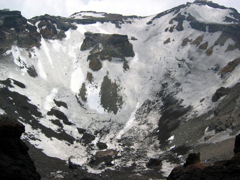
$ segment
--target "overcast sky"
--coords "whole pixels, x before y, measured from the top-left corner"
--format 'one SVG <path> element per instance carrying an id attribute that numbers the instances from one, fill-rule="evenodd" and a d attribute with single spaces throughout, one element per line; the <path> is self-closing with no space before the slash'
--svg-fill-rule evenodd
<path id="1" fill-rule="evenodd" d="M 67 17 L 76 12 L 90 10 L 101 12 L 115 13 L 119 13 L 125 15 L 135 15 L 142 16 L 153 15 L 164 11 L 172 8 L 181 4 L 186 4 L 187 0 L 4 0 L 0 0 L 0 9 L 7 8 L 11 10 L 20 10 L 25 18 L 30 18 L 39 15 L 49 14 L 52 15 L 58 15 Z M 214 2 L 227 7 L 233 7 L 240 12 L 240 0 L 211 0 Z M 189 3 L 195 0 L 188 0 Z"/>

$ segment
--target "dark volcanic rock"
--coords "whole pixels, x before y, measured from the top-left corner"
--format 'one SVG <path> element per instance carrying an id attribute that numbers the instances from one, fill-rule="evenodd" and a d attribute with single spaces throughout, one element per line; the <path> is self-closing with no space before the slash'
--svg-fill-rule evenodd
<path id="1" fill-rule="evenodd" d="M 177 21 L 178 23 L 177 27 L 176 25 L 176 30 L 181 31 L 183 31 L 184 27 L 183 29 L 183 21 L 184 21 L 186 17 L 180 13 L 177 15 L 177 16 L 170 20 L 169 24 L 172 24 L 174 22 L 172 21 Z"/>
<path id="2" fill-rule="evenodd" d="M 112 113 L 117 114 L 119 108 L 120 109 L 122 107 L 123 101 L 122 97 L 119 93 L 119 87 L 117 83 L 115 82 L 111 82 L 111 80 L 107 77 L 109 76 L 105 76 L 101 85 L 100 96 L 101 94 L 101 104 L 104 109 L 109 112 L 114 112 Z"/>
<path id="3" fill-rule="evenodd" d="M 93 70 L 93 71 L 97 71 L 101 69 L 102 67 L 102 63 L 100 59 L 96 56 L 91 56 L 90 54 L 89 58 L 90 62 L 89 63 L 89 68 Z"/>
<path id="4" fill-rule="evenodd" d="M 27 68 L 27 72 L 30 76 L 34 78 L 38 76 L 38 75 L 34 66 L 31 66 Z"/>
<path id="5" fill-rule="evenodd" d="M 164 105 L 161 112 L 162 114 L 161 118 L 159 119 L 158 126 L 159 127 L 158 138 L 159 139 L 161 143 L 161 147 L 164 149 L 169 143 L 168 138 L 172 135 L 170 135 L 172 131 L 176 129 L 180 124 L 180 122 L 178 119 L 188 112 L 190 109 L 191 111 L 191 106 L 185 107 L 184 108 L 181 104 L 181 101 L 177 100 L 171 95 L 167 95 L 164 97 L 162 97 L 162 99 L 164 103 Z"/>
<path id="6" fill-rule="evenodd" d="M 88 133 L 84 133 L 81 139 L 81 143 L 85 144 L 89 144 L 90 143 L 94 140 L 95 140 L 95 136 Z"/>
<path id="7" fill-rule="evenodd" d="M 187 42 L 192 42 L 192 40 L 187 38 L 183 39 L 183 41 L 181 45 L 182 46 L 184 47 L 185 46 L 189 43 Z"/>
<path id="8" fill-rule="evenodd" d="M 199 152 L 198 154 L 193 153 L 189 155 L 184 165 L 174 168 L 171 173 L 168 177 L 167 179 L 170 180 L 187 180 L 185 179 L 192 180 L 220 180 L 218 179 L 225 180 L 236 180 L 240 179 L 240 154 L 238 151 L 230 160 L 226 161 L 219 161 L 215 163 L 211 166 L 207 166 L 201 163 L 200 160 L 200 156 Z M 235 149 L 239 148 L 239 138 L 240 134 L 236 138 L 234 151 L 236 150 Z"/>
<path id="9" fill-rule="evenodd" d="M 53 115 L 58 118 L 64 121 L 62 122 L 67 125 L 72 125 L 72 124 L 68 119 L 66 115 L 62 112 L 56 109 L 52 108 L 51 111 L 50 111 L 46 114 L 51 115 Z"/>
<path id="10" fill-rule="evenodd" d="M 126 35 L 114 34 L 110 35 L 106 34 L 92 33 L 89 32 L 85 33 L 85 38 L 83 43 L 81 47 L 81 51 L 86 50 L 97 45 L 102 44 L 102 46 L 103 47 L 99 47 L 100 49 L 102 48 L 101 53 L 101 55 L 105 55 L 105 56 L 109 55 L 109 58 L 116 57 L 122 58 L 123 57 L 132 57 L 135 55 L 132 48 L 132 44 L 128 41 L 128 36 Z M 97 53 L 101 50 L 97 49 L 96 48 L 94 52 L 92 49 L 92 54 Z"/>
<path id="11" fill-rule="evenodd" d="M 68 107 L 67 103 L 60 101 L 58 101 L 54 99 L 55 100 L 53 100 L 55 104 L 59 107 L 61 107 L 61 106 L 66 108 L 67 110 L 68 108 Z"/>
<path id="12" fill-rule="evenodd" d="M 200 158 L 200 153 L 192 153 L 187 157 L 186 161 L 183 166 L 185 167 L 196 166 L 194 167 L 198 166 L 198 168 L 201 168 L 206 167 L 205 165 L 201 163 Z"/>
<path id="13" fill-rule="evenodd" d="M 72 158 L 71 156 L 68 160 L 68 164 L 70 169 L 77 169 L 78 167 L 78 165 L 72 162 L 71 159 Z"/>
<path id="14" fill-rule="evenodd" d="M 103 23 L 107 22 L 111 22 L 111 23 L 115 24 L 116 28 L 121 28 L 121 24 L 125 24 L 126 23 L 130 24 L 132 23 L 131 19 L 140 19 L 145 17 L 133 16 L 124 16 L 120 14 L 105 13 L 101 13 L 102 16 L 100 17 L 88 15 L 83 15 L 80 13 L 91 13 L 93 14 L 98 12 L 92 11 L 80 11 L 82 12 L 77 12 L 71 15 L 72 21 L 73 22 L 75 22 L 79 24 L 93 24 L 97 22 Z M 76 16 L 80 16 L 83 18 L 77 18 L 75 19 Z"/>
<path id="15" fill-rule="evenodd" d="M 237 135 L 235 141 L 234 150 L 234 154 L 236 154 L 240 152 L 240 135 Z"/>
<path id="16" fill-rule="evenodd" d="M 170 13 L 174 12 L 175 14 L 179 12 L 181 9 L 182 8 L 186 7 L 187 6 L 183 4 L 183 5 L 178 6 L 169 10 L 165 11 L 161 13 L 160 13 L 153 18 L 148 22 L 147 23 L 148 25 L 152 24 L 154 20 L 160 18 L 165 15 L 169 13 Z"/>
<path id="17" fill-rule="evenodd" d="M 27 23 L 27 19 L 22 16 L 20 11 L 1 11 L 0 9 L 0 54 L 4 53 L 5 52 L 10 49 L 11 49 L 12 44 L 18 45 L 20 47 L 26 48 L 30 48 L 34 46 L 39 47 L 40 43 L 41 35 L 37 32 L 37 28 L 33 25 Z"/>
<path id="18" fill-rule="evenodd" d="M 100 142 L 99 142 L 96 144 L 97 146 L 100 150 L 107 149 L 107 147 L 108 147 L 106 143 Z"/>
<path id="19" fill-rule="evenodd" d="M 1 116 L 0 119 L 0 179 L 5 180 L 16 180 L 14 179 L 23 180 L 40 180 L 40 176 L 36 171 L 35 165 L 31 159 L 28 154 L 28 149 L 29 149 L 23 142 L 20 138 L 21 134 L 25 132 L 24 126 L 20 123 L 16 121 L 14 121 L 6 117 Z"/>
<path id="20" fill-rule="evenodd" d="M 222 87 L 218 89 L 215 93 L 212 98 L 213 103 L 214 102 L 218 101 L 221 97 L 226 95 L 227 93 L 228 95 L 229 89 L 230 88 L 226 88 Z"/>
<path id="21" fill-rule="evenodd" d="M 86 129 L 78 128 L 77 129 L 79 133 L 80 134 L 84 134 L 82 133 L 86 132 Z"/>
<path id="22" fill-rule="evenodd" d="M 78 28 L 74 25 L 73 25 L 71 21 L 66 18 L 65 18 L 58 16 L 51 16 L 47 14 L 44 15 L 35 17 L 29 20 L 31 23 L 36 24 L 38 21 L 37 27 L 39 28 L 40 32 L 44 38 L 49 39 L 59 39 L 61 40 L 66 37 L 65 32 L 66 31 L 70 29 L 74 29 Z"/>
<path id="23" fill-rule="evenodd" d="M 104 162 L 106 166 L 112 166 L 115 164 L 112 164 L 112 162 L 115 158 L 115 156 L 119 153 L 115 150 L 111 149 L 103 151 L 98 151 L 94 157 L 93 157 L 89 163 L 92 166 L 97 166 L 103 162 Z"/>
<path id="24" fill-rule="evenodd" d="M 82 83 L 82 86 L 80 90 L 79 95 L 83 101 L 87 101 L 87 97 L 86 90 L 87 92 L 86 87 L 85 83 Z"/>
<path id="25" fill-rule="evenodd" d="M 92 33 L 88 32 L 86 33 L 85 34 L 85 38 L 81 46 L 81 51 L 83 51 L 92 48 L 88 57 L 88 61 L 90 61 L 89 66 L 93 71 L 97 71 L 101 69 L 102 65 L 101 61 L 103 60 L 107 60 L 112 61 L 113 59 L 114 58 L 121 62 L 126 63 L 125 57 L 134 57 L 135 53 L 134 53 L 132 44 L 128 41 L 128 36 L 124 35 L 114 34 L 110 35 L 106 34 Z"/>
<path id="26" fill-rule="evenodd" d="M 222 69 L 219 71 L 219 74 L 227 73 L 231 73 L 239 64 L 240 62 L 240 58 L 237 58 L 227 64 L 227 66 L 226 66 Z"/>
<path id="27" fill-rule="evenodd" d="M 159 159 L 151 158 L 147 164 L 146 165 L 147 168 L 161 168 L 162 166 L 162 161 Z"/>

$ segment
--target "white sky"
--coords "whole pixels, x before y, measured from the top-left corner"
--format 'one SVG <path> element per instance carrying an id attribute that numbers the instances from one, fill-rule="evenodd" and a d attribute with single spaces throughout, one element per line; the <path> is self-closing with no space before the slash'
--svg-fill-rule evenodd
<path id="1" fill-rule="evenodd" d="M 76 12 L 90 10 L 100 12 L 115 13 L 119 13 L 125 15 L 133 15 L 144 16 L 157 14 L 166 10 L 187 2 L 187 0 L 0 0 L 0 9 L 7 8 L 11 10 L 20 10 L 25 18 L 30 18 L 39 15 L 49 14 L 52 15 L 58 15 L 67 17 Z M 211 0 L 214 2 L 227 7 L 232 7 L 240 11 L 240 4 L 239 0 Z M 192 2 L 195 0 L 188 0 L 188 2 Z"/>

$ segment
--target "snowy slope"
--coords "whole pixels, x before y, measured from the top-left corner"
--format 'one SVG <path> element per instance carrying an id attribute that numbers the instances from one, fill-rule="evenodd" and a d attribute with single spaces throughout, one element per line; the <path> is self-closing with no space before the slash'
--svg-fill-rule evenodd
<path id="1" fill-rule="evenodd" d="M 206 32 L 192 28 L 190 22 L 185 19 L 182 24 L 183 30 L 179 31 L 175 28 L 179 22 L 174 20 L 179 14 L 187 18 L 190 14 L 199 22 L 207 24 L 237 24 L 238 20 L 232 16 L 233 11 L 229 9 L 214 8 L 204 4 L 189 4 L 174 11 L 167 12 L 159 18 L 155 15 L 149 17 L 128 19 L 132 23 L 122 23 L 121 28 L 117 28 L 115 24 L 108 22 L 84 25 L 75 23 L 77 30 L 69 29 L 66 33 L 67 37 L 61 40 L 48 40 L 41 37 L 41 48 L 34 47 L 29 49 L 21 48 L 15 45 L 2 56 L 8 61 L 0 61 L 1 71 L 0 80 L 13 79 L 24 84 L 26 88 L 15 87 L 10 89 L 28 97 L 31 104 L 36 105 L 43 117 L 36 117 L 38 123 L 58 133 L 64 132 L 76 139 L 71 143 L 60 138 L 46 136 L 43 130 L 33 128 L 31 124 L 20 117 L 19 119 L 25 126 L 26 132 L 23 138 L 43 151 L 46 155 L 59 158 L 67 161 L 70 156 L 75 156 L 74 162 L 88 168 L 89 172 L 99 173 L 105 169 L 93 168 L 88 165 L 88 161 L 98 151 L 97 142 L 103 142 L 107 144 L 109 149 L 114 149 L 118 151 L 121 158 L 115 160 L 113 167 L 131 166 L 135 162 L 139 165 L 139 170 L 146 169 L 145 165 L 149 158 L 156 158 L 167 149 L 161 149 L 161 141 L 157 135 L 159 128 L 159 121 L 165 103 L 158 95 L 162 90 L 164 95 L 171 95 L 180 102 L 182 107 L 191 107 L 191 110 L 184 114 L 184 121 L 188 122 L 192 118 L 197 117 L 216 107 L 219 103 L 212 102 L 212 96 L 219 87 L 232 87 L 239 82 L 239 66 L 229 76 L 222 78 L 214 68 L 222 69 L 231 61 L 239 57 L 239 49 L 226 51 L 229 45 L 237 43 L 232 38 L 228 38 L 223 45 L 216 45 L 216 41 L 221 37 L 222 31 Z M 129 65 L 129 70 L 125 71 L 117 61 L 102 60 L 102 68 L 98 71 L 90 70 L 87 58 L 91 50 L 80 51 L 86 32 L 109 34 L 118 34 L 127 35 L 135 53 L 135 57 L 125 57 Z M 124 102 L 121 109 L 115 114 L 107 112 L 101 105 L 100 96 L 101 85 L 105 76 L 118 85 Z M 62 128 L 53 123 L 55 116 L 47 114 L 53 108 L 60 111 L 66 115 L 71 124 L 67 124 L 60 120 Z M 79 133 L 78 128 L 85 129 L 87 133 L 94 135 L 93 145 L 85 145 L 81 140 L 83 134 Z M 92 17 L 99 18 L 104 17 L 103 13 L 86 12 L 69 17 L 79 19 Z M 80 105 L 78 101 L 78 95 L 83 83 L 85 83 L 87 101 Z M 174 164 L 164 159 L 162 171 L 167 176 Z M 34 78 L 28 75 L 26 67 L 35 67 L 38 76 Z M 176 135 L 172 134 L 168 137 L 169 144 L 168 149 L 173 148 Z M 67 108 L 63 106 L 58 107 L 54 101 L 60 101 L 67 104 Z M 88 71 L 93 75 L 93 83 L 87 80 Z M 205 51 L 213 46 L 213 55 L 208 55 Z M 192 43 L 201 35 L 203 39 L 197 44 Z M 232 22 L 225 22 L 225 16 L 236 20 Z M 184 47 L 182 43 L 187 37 L 190 41 Z M 207 49 L 198 47 L 207 42 Z M 126 146 L 131 147 L 132 151 L 127 151 Z M 162 87 L 167 84 L 167 89 Z M 0 109 L 1 114 L 5 111 Z M 147 23 L 152 20 L 151 24 Z M 172 26 L 173 30 L 169 31 Z"/>

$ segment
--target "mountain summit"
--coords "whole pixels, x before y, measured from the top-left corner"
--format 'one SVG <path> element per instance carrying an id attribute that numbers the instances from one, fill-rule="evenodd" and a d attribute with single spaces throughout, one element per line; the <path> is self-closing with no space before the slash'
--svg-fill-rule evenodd
<path id="1" fill-rule="evenodd" d="M 0 103 L 0 113 L 23 123 L 25 127 L 25 133 L 21 138 L 37 151 L 41 150 L 47 157 L 54 157 L 69 162 L 74 169 L 80 167 L 90 173 L 100 174 L 97 178 L 107 174 L 109 179 L 113 179 L 111 172 L 128 172 L 128 178 L 147 177 L 166 177 L 174 166 L 181 163 L 188 153 L 194 151 L 201 151 L 202 162 L 211 164 L 215 159 L 232 158 L 232 146 L 228 145 L 233 143 L 235 135 L 240 132 L 239 105 L 240 22 L 240 14 L 234 9 L 225 7 L 209 1 L 196 1 L 192 3 L 187 3 L 155 15 L 146 17 L 128 16 L 95 12 L 91 11 L 75 13 L 68 18 L 47 15 L 39 16 L 29 19 L 24 18 L 19 11 L 0 11 Z M 152 174 L 151 163 L 156 162 L 157 171 Z M 114 179 L 123 177 L 118 175 Z"/>

